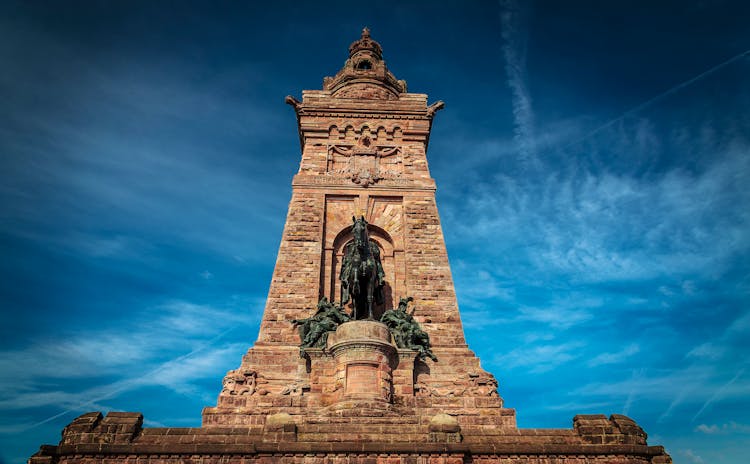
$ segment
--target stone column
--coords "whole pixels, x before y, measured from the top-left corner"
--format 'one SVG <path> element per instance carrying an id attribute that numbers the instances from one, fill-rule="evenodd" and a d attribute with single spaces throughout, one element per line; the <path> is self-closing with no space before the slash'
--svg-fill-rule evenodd
<path id="1" fill-rule="evenodd" d="M 335 359 L 337 378 L 343 378 L 343 391 L 340 397 L 342 401 L 353 401 L 391 403 L 393 393 L 392 366 L 396 361 L 396 350 L 390 341 L 390 332 L 384 324 L 375 321 L 361 320 L 344 323 L 337 328 L 336 332 L 330 335 L 328 339 L 328 346 Z"/>

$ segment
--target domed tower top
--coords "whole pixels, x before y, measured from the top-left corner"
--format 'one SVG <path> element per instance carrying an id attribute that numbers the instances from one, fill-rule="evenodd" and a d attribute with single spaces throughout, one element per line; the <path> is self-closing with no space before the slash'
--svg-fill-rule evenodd
<path id="1" fill-rule="evenodd" d="M 349 46 L 349 57 L 340 71 L 333 77 L 325 77 L 323 83 L 323 89 L 331 92 L 332 96 L 339 98 L 351 98 L 373 100 L 393 100 L 398 99 L 400 94 L 407 92 L 406 81 L 398 79 L 388 70 L 382 56 L 382 49 L 379 43 L 371 38 L 369 29 L 365 27 L 360 38 Z"/>
<path id="2" fill-rule="evenodd" d="M 349 48 L 349 55 L 350 59 L 355 57 L 356 54 L 369 55 L 376 57 L 377 60 L 382 60 L 382 49 L 379 43 L 371 38 L 369 28 L 365 27 L 362 31 L 362 35 L 360 39 L 352 43 Z"/>

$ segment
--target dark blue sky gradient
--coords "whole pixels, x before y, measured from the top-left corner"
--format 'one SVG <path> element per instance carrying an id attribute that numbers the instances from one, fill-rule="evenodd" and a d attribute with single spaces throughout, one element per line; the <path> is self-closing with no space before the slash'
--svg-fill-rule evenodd
<path id="1" fill-rule="evenodd" d="M 750 336 L 750 56 L 716 66 L 750 50 L 749 4 L 737 1 L 625 2 L 504 1 L 498 2 L 237 2 L 5 2 L 0 8 L 0 290 L 0 463 L 23 462 L 42 443 L 57 443 L 61 428 L 84 411 L 143 411 L 148 426 L 198 426 L 202 407 L 215 404 L 222 377 L 255 340 L 300 155 L 294 115 L 283 96 L 321 87 L 323 77 L 337 73 L 364 25 L 382 45 L 389 68 L 414 91 L 448 104 L 436 117 L 428 155 L 469 346 L 497 378 L 507 406 L 516 408 L 520 427 L 569 427 L 576 413 L 621 413 L 634 417 L 650 434 L 650 443 L 665 445 L 677 463 L 741 463 L 750 441 Z"/>

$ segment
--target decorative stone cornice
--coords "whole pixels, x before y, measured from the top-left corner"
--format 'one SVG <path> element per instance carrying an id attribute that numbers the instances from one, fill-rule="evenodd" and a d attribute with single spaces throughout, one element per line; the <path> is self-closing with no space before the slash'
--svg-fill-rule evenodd
<path id="1" fill-rule="evenodd" d="M 307 106 L 301 103 L 299 107 L 295 106 L 298 116 L 310 116 L 332 118 L 357 118 L 380 119 L 431 120 L 434 115 L 427 110 L 411 111 L 389 109 L 382 112 L 375 112 L 369 109 L 361 110 L 333 111 L 329 108 L 318 108 Z"/>

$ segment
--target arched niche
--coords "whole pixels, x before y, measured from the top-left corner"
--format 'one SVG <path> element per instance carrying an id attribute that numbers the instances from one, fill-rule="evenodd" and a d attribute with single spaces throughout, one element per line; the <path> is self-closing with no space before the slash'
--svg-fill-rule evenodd
<path id="1" fill-rule="evenodd" d="M 395 293 L 394 282 L 398 282 L 403 279 L 396 264 L 394 243 L 392 237 L 383 229 L 373 224 L 368 224 L 368 231 L 370 239 L 379 247 L 386 282 L 384 287 L 385 303 L 374 309 L 375 317 L 379 318 L 384 311 L 394 308 Z M 336 235 L 331 248 L 326 248 L 325 253 L 329 255 L 324 257 L 324 261 L 327 265 L 323 267 L 323 295 L 331 301 L 340 302 L 341 283 L 339 277 L 345 246 L 353 240 L 351 226 L 347 226 Z"/>
<path id="2" fill-rule="evenodd" d="M 345 130 L 344 132 L 340 132 L 338 126 L 332 124 L 329 128 L 329 139 L 334 140 L 338 140 L 339 138 L 343 138 L 345 134 Z"/>
<path id="3" fill-rule="evenodd" d="M 376 132 L 376 139 L 380 142 L 382 143 L 386 141 L 388 137 L 387 136 L 387 131 L 385 127 L 381 125 L 377 128 Z"/>

